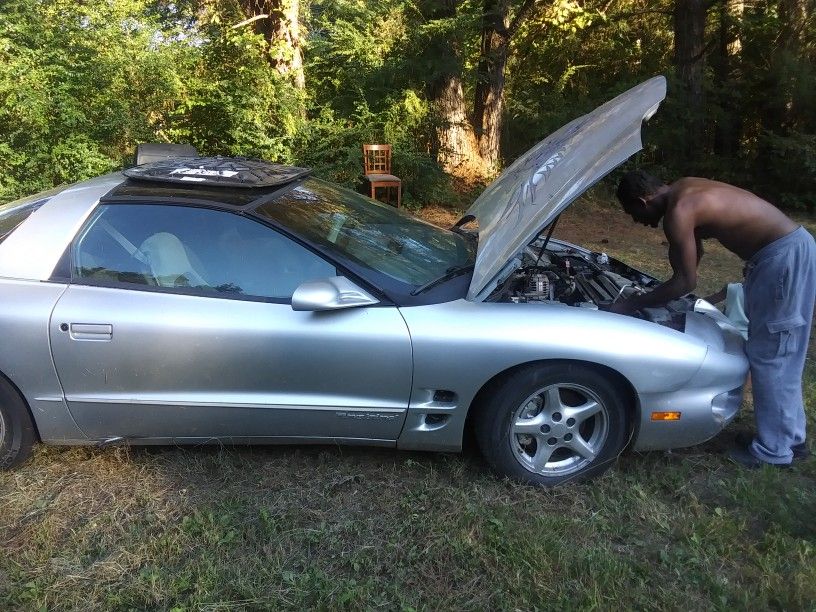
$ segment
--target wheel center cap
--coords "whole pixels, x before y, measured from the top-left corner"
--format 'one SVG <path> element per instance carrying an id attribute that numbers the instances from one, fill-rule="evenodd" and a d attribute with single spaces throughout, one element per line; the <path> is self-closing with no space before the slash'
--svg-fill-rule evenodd
<path id="1" fill-rule="evenodd" d="M 554 423 L 549 427 L 551 427 L 550 431 L 550 435 L 559 438 L 563 437 L 568 431 L 568 428 L 562 423 Z"/>

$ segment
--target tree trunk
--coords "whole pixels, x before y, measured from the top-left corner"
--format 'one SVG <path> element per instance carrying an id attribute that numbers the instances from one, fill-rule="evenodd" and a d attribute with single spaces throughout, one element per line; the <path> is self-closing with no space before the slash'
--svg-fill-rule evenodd
<path id="1" fill-rule="evenodd" d="M 473 123 L 475 132 L 479 140 L 479 151 L 485 163 L 495 171 L 500 164 L 501 154 L 501 137 L 503 128 L 505 73 L 508 61 L 510 44 L 514 35 L 536 6 L 536 0 L 524 0 L 510 18 L 510 0 L 483 0 L 481 46 L 474 95 L 474 106 Z"/>
<path id="2" fill-rule="evenodd" d="M 446 74 L 436 81 L 432 97 L 440 122 L 437 132 L 437 159 L 445 170 L 455 176 L 471 181 L 485 180 L 490 174 L 490 167 L 481 156 L 476 136 L 468 119 L 468 115 L 460 75 Z"/>
<path id="3" fill-rule="evenodd" d="M 462 84 L 462 60 L 453 41 L 443 36 L 438 36 L 431 41 L 426 50 L 430 62 L 440 67 L 428 82 L 428 97 L 434 109 L 438 121 L 434 149 L 438 161 L 445 171 L 469 182 L 485 180 L 489 175 L 489 168 L 481 157 L 476 136 L 469 120 Z M 429 21 L 437 19 L 448 19 L 456 16 L 457 0 L 433 1 L 426 17 Z"/>
<path id="4" fill-rule="evenodd" d="M 703 83 L 705 46 L 704 39 L 707 7 L 705 0 L 677 0 L 674 9 L 674 22 L 675 64 L 682 88 L 681 94 L 688 112 L 688 135 L 686 145 L 686 154 L 693 157 L 699 156 L 704 147 Z"/>
<path id="5" fill-rule="evenodd" d="M 736 111 L 733 94 L 739 54 L 742 47 L 740 31 L 744 8 L 744 0 L 720 0 L 719 5 L 720 12 L 719 19 L 718 47 L 714 67 L 714 78 L 718 97 L 719 115 L 715 126 L 714 151 L 717 155 L 732 157 L 737 153 L 742 125 L 741 114 Z"/>
<path id="6" fill-rule="evenodd" d="M 477 69 L 477 79 L 475 91 L 473 123 L 475 132 L 479 139 L 479 148 L 481 156 L 488 165 L 495 168 L 499 165 L 501 135 L 503 122 L 505 71 L 508 55 L 509 37 L 508 4 L 507 0 L 485 0 L 483 7 L 480 59 Z"/>
<path id="7" fill-rule="evenodd" d="M 258 17 L 253 23 L 254 30 L 263 36 L 268 46 L 268 55 L 270 63 L 279 73 L 290 77 L 295 85 L 302 90 L 305 86 L 305 82 L 299 26 L 299 0 L 239 0 L 241 7 L 248 18 Z"/>
<path id="8" fill-rule="evenodd" d="M 778 126 L 768 126 L 772 129 L 782 126 L 782 133 L 797 129 L 802 112 L 801 103 L 797 95 L 797 71 L 795 67 L 796 63 L 803 61 L 802 57 L 804 33 L 804 28 L 808 22 L 808 0 L 780 0 L 778 8 L 779 13 L 781 51 L 777 66 L 778 90 L 780 97 L 780 107 L 778 111 Z"/>
<path id="9" fill-rule="evenodd" d="M 481 50 L 474 92 L 474 111 L 469 122 L 462 87 L 462 60 L 452 42 L 446 39 L 433 40 L 426 52 L 436 62 L 457 68 L 442 70 L 429 84 L 429 97 L 434 104 L 442 123 L 438 131 L 438 158 L 446 169 L 456 175 L 482 179 L 494 174 L 500 164 L 500 148 L 503 123 L 505 74 L 508 58 L 510 41 L 520 25 L 529 15 L 536 4 L 536 0 L 523 0 L 511 21 L 509 17 L 510 0 L 483 0 Z M 456 17 L 457 0 L 433 0 L 428 4 L 433 7 L 428 13 L 428 20 Z"/>

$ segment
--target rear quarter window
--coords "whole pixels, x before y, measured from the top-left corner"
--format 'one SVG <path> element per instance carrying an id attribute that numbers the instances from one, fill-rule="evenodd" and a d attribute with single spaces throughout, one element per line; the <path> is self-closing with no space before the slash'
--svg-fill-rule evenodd
<path id="1" fill-rule="evenodd" d="M 34 212 L 48 201 L 50 197 L 32 200 L 28 199 L 21 202 L 12 202 L 6 205 L 0 206 L 0 243 L 8 236 Z"/>

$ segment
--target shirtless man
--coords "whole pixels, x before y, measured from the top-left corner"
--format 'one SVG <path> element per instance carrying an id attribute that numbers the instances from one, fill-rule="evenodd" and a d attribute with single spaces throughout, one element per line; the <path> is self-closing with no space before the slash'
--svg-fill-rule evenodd
<path id="1" fill-rule="evenodd" d="M 661 218 L 669 246 L 669 260 L 673 270 L 673 276 L 650 292 L 613 304 L 611 310 L 618 313 L 630 313 L 645 307 L 662 305 L 693 290 L 697 280 L 697 266 L 703 253 L 702 239 L 713 238 L 746 261 L 745 303 L 749 324 L 749 338 L 745 347 L 751 369 L 757 435 L 748 446 L 735 449 L 730 456 L 747 467 L 758 467 L 764 464 L 785 465 L 808 455 L 805 439 L 805 417 L 802 393 L 802 377 L 816 295 L 816 243 L 811 235 L 768 202 L 745 190 L 723 183 L 700 178 L 682 178 L 669 186 L 643 171 L 628 172 L 621 181 L 616 193 L 625 211 L 638 223 L 656 228 Z"/>

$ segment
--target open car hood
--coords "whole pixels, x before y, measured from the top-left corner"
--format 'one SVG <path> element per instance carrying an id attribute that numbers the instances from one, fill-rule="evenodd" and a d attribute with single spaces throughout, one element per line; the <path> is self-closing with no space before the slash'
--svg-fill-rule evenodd
<path id="1" fill-rule="evenodd" d="M 508 263 L 573 201 L 592 185 L 641 149 L 641 124 L 654 114 L 666 93 L 665 77 L 657 76 L 627 91 L 589 113 L 572 121 L 549 136 L 516 160 L 484 191 L 462 218 L 476 217 L 479 227 L 479 244 L 474 272 L 468 293 L 468 299 L 477 299 Z"/>

